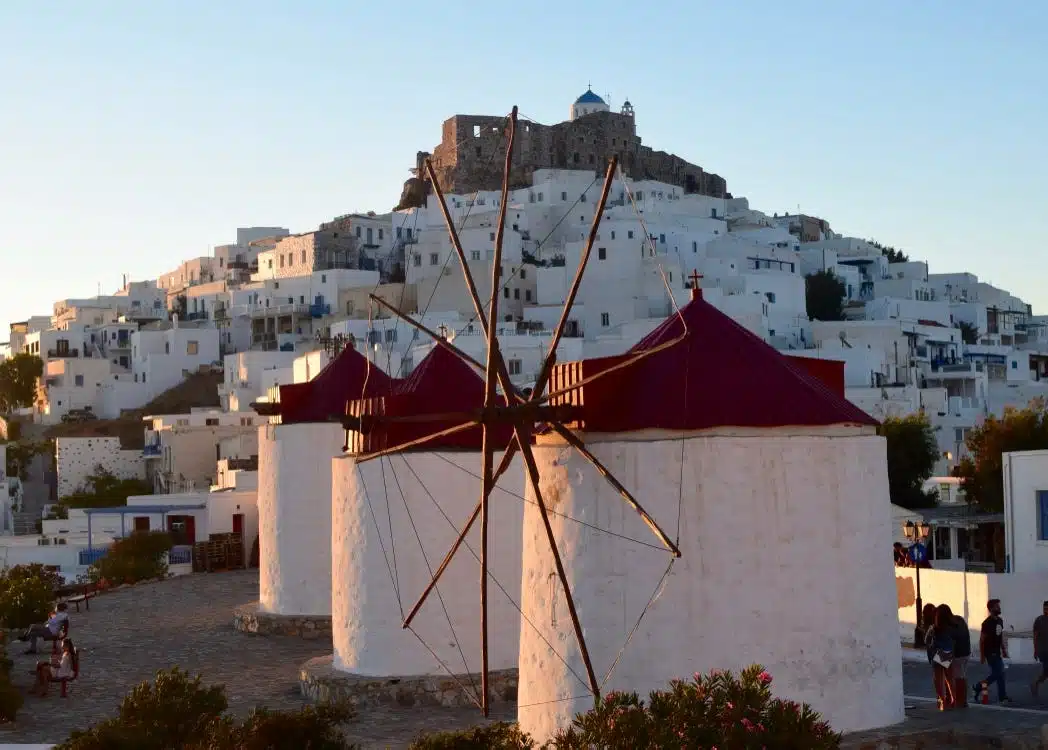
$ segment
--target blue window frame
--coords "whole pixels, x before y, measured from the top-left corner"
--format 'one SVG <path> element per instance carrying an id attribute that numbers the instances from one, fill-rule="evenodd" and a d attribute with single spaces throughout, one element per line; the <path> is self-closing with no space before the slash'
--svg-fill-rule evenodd
<path id="1" fill-rule="evenodd" d="M 1038 539 L 1042 541 L 1048 541 L 1048 491 L 1042 490 L 1037 491 L 1038 519 Z"/>

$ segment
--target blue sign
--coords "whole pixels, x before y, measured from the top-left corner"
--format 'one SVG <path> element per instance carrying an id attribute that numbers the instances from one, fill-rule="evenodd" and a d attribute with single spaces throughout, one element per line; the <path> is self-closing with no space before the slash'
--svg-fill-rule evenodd
<path id="1" fill-rule="evenodd" d="M 914 563 L 921 563 L 927 561 L 927 547 L 922 543 L 919 542 L 914 544 L 910 547 L 910 556 Z"/>

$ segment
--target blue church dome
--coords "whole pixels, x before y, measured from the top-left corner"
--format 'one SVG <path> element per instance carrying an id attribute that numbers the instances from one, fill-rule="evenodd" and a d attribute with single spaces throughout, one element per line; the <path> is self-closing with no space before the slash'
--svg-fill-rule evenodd
<path id="1" fill-rule="evenodd" d="M 575 103 L 578 104 L 597 104 L 606 105 L 606 102 L 599 96 L 593 93 L 591 89 L 587 89 L 587 91 L 578 98 Z"/>

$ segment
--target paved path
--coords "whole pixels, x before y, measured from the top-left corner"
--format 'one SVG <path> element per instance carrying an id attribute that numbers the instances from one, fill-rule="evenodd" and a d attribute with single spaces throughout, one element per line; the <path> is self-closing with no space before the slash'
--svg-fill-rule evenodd
<path id="1" fill-rule="evenodd" d="M 1040 667 L 1033 665 L 1012 665 L 1005 671 L 1008 694 L 1015 702 L 1011 705 L 1016 708 L 1048 712 L 1048 684 L 1040 690 L 1040 697 L 1035 698 L 1030 691 L 1030 684 L 1040 673 Z M 903 663 L 904 693 L 909 696 L 931 699 L 936 698 L 931 676 L 931 668 L 925 663 Z M 985 678 L 989 673 L 989 669 L 976 661 L 969 664 L 968 670 L 969 690 L 976 681 Z M 990 701 L 996 704 L 997 696 L 996 687 L 991 687 Z M 969 692 L 969 702 L 973 698 Z M 1048 724 L 1048 715 L 1044 719 Z"/>
<path id="2" fill-rule="evenodd" d="M 310 658 L 331 652 L 329 643 L 245 635 L 232 629 L 233 607 L 258 599 L 257 570 L 209 574 L 197 574 L 116 591 L 93 599 L 90 612 L 71 612 L 71 637 L 81 651 L 81 677 L 70 685 L 70 697 L 63 701 L 54 688 L 45 700 L 29 695 L 14 727 L 0 727 L 0 743 L 60 742 L 72 732 L 114 715 L 123 696 L 136 684 L 151 679 L 157 670 L 177 666 L 203 677 L 206 684 L 224 683 L 231 711 L 244 715 L 258 704 L 277 709 L 295 709 L 304 705 L 298 690 L 298 665 Z M 480 721 L 479 711 L 464 709 L 389 709 L 370 709 L 347 729 L 351 738 L 369 748 L 402 748 L 419 732 L 469 726 Z M 9 655 L 15 663 L 12 673 L 15 684 L 26 690 L 34 681 L 29 672 L 39 657 L 23 655 L 23 643 L 9 643 Z M 503 713 L 501 718 L 512 719 L 513 711 Z"/>

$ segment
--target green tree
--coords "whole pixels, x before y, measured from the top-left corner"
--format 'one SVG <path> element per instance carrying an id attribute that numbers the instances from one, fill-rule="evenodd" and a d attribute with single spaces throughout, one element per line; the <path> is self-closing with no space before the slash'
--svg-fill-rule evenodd
<path id="1" fill-rule="evenodd" d="M 843 310 L 843 303 L 846 293 L 846 285 L 830 270 L 823 270 L 805 277 L 806 308 L 809 316 L 812 320 L 825 321 L 838 321 L 844 319 Z"/>
<path id="2" fill-rule="evenodd" d="M 991 415 L 979 426 L 969 431 L 966 442 L 969 455 L 963 458 L 955 471 L 956 476 L 962 478 L 962 486 L 968 501 L 988 512 L 1002 512 L 1004 508 L 1002 467 L 1003 453 L 1015 451 L 1042 450 L 1048 448 L 1048 407 L 1044 399 L 1034 399 L 1025 409 L 1006 409 L 1001 419 Z"/>
<path id="3" fill-rule="evenodd" d="M 878 249 L 888 259 L 889 263 L 906 262 L 910 260 L 906 253 L 891 246 L 886 246 L 875 240 L 870 239 L 866 241 Z"/>
<path id="4" fill-rule="evenodd" d="M 934 432 L 925 414 L 921 412 L 903 417 L 888 417 L 881 425 L 878 432 L 886 438 L 887 460 L 891 503 L 910 509 L 932 507 L 936 504 L 936 494 L 923 492 L 923 483 L 933 474 L 934 468 L 941 456 Z"/>
<path id="5" fill-rule="evenodd" d="M 14 409 L 31 406 L 35 403 L 37 380 L 43 375 L 43 362 L 38 356 L 25 353 L 21 353 L 0 362 L 0 412 L 8 412 Z"/>
<path id="6" fill-rule="evenodd" d="M 974 345 L 978 343 L 980 333 L 977 327 L 973 324 L 962 320 L 957 326 L 960 330 L 963 343 L 967 345 Z"/>
<path id="7" fill-rule="evenodd" d="M 87 477 L 84 485 L 69 495 L 60 498 L 60 503 L 67 508 L 111 507 L 121 505 L 126 505 L 128 497 L 132 496 L 153 494 L 152 484 L 146 480 L 137 478 L 119 478 L 98 464 L 93 473 Z"/>
<path id="8" fill-rule="evenodd" d="M 53 451 L 53 441 L 47 440 L 41 441 L 22 440 L 6 443 L 6 471 L 9 476 L 16 476 L 25 481 L 28 477 L 28 472 L 30 465 L 35 457 Z"/>

